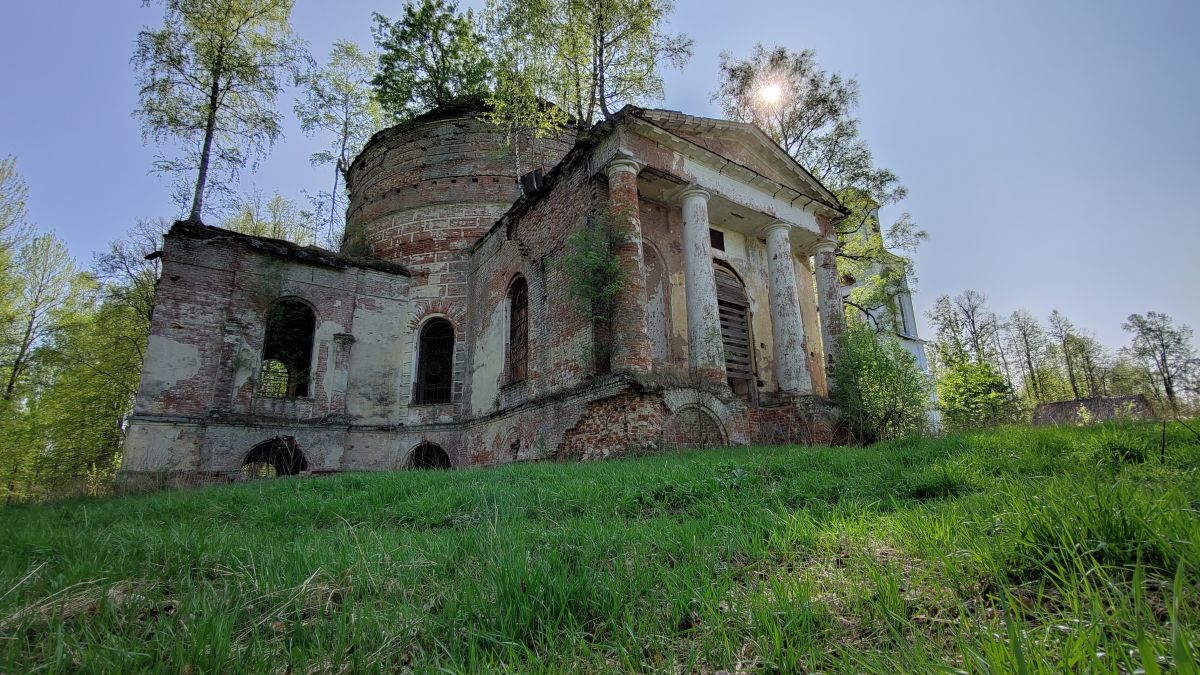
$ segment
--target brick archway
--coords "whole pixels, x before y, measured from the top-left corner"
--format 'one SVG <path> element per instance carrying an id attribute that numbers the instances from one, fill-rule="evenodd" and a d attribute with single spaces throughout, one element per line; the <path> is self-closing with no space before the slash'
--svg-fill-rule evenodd
<path id="1" fill-rule="evenodd" d="M 666 444 L 678 447 L 720 447 L 728 445 L 728 436 L 718 417 L 706 408 L 698 404 L 689 404 L 676 409 L 663 427 L 663 440 Z"/>
<path id="2" fill-rule="evenodd" d="M 272 439 L 261 442 L 249 451 L 241 463 L 240 470 L 243 475 L 255 478 L 276 477 L 296 475 L 309 470 L 309 463 L 293 437 L 287 436 L 278 436 Z"/>

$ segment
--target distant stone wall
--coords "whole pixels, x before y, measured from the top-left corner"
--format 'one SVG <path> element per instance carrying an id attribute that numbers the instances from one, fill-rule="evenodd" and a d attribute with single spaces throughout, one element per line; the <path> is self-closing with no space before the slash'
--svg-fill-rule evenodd
<path id="1" fill-rule="evenodd" d="M 1154 411 L 1148 400 L 1141 395 L 1122 397 L 1105 397 L 1040 404 L 1035 409 L 1032 416 L 1032 423 L 1039 426 L 1054 425 L 1076 425 L 1089 421 L 1096 422 L 1119 418 L 1148 419 L 1154 417 Z M 1085 411 L 1090 420 L 1085 420 L 1080 410 Z"/>

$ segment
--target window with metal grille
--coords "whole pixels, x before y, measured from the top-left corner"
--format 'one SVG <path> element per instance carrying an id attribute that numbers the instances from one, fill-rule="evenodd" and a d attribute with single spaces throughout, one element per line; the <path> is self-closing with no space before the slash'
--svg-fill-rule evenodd
<path id="1" fill-rule="evenodd" d="M 270 398 L 303 398 L 309 395 L 310 373 L 315 327 L 315 312 L 306 302 L 298 298 L 282 298 L 271 304 L 266 317 L 266 328 L 260 373 L 259 391 L 262 396 Z"/>
<path id="2" fill-rule="evenodd" d="M 509 381 L 515 382 L 524 380 L 527 376 L 528 354 L 528 288 L 526 280 L 522 277 L 518 277 L 512 284 L 509 292 L 510 308 L 509 353 Z"/>
<path id="3" fill-rule="evenodd" d="M 414 403 L 419 405 L 447 403 L 451 401 L 453 374 L 454 329 L 451 323 L 445 319 L 437 318 L 426 323 L 420 334 L 418 349 L 418 365 L 416 382 L 414 388 Z"/>
<path id="4" fill-rule="evenodd" d="M 754 383 L 754 371 L 750 333 L 749 303 L 744 287 L 739 279 L 730 271 L 718 265 L 715 271 L 719 318 L 721 327 L 727 377 L 732 390 L 742 398 L 753 399 L 755 390 Z"/>

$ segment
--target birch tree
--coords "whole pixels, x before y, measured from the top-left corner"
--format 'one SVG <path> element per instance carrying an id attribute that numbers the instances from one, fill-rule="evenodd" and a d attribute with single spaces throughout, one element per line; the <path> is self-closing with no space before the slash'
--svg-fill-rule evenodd
<path id="1" fill-rule="evenodd" d="M 302 93 L 293 108 L 304 132 L 310 136 L 320 133 L 331 141 L 325 149 L 312 155 L 310 160 L 313 165 L 326 165 L 332 169 L 333 183 L 329 192 L 319 194 L 317 200 L 324 223 L 323 245 L 335 250 L 340 244 L 347 202 L 343 186 L 351 162 L 374 133 L 382 127 L 382 109 L 371 88 L 375 57 L 348 40 L 334 43 L 327 65 L 304 76 L 301 81 Z"/>
<path id="2" fill-rule="evenodd" d="M 662 68 L 669 67 L 682 68 L 692 56 L 693 41 L 687 35 L 667 33 L 665 26 L 675 6 L 672 0 L 490 0 L 487 12 L 488 35 L 498 68 L 496 80 L 507 83 L 494 93 L 497 108 L 517 118 L 524 117 L 540 120 L 556 112 L 542 109 L 542 100 L 548 100 L 559 106 L 581 131 L 604 119 L 608 119 L 625 104 L 640 104 L 661 99 L 663 93 Z"/>
<path id="3" fill-rule="evenodd" d="M 137 71 L 140 104 L 135 114 L 141 120 L 144 140 L 159 143 L 169 141 L 180 143 L 182 152 L 176 157 L 159 156 L 154 169 L 177 176 L 183 203 L 190 201 L 187 220 L 200 223 L 207 195 L 214 190 L 226 190 L 242 168 L 262 157 L 281 135 L 281 118 L 274 105 L 285 75 L 297 76 L 308 57 L 302 43 L 293 35 L 289 20 L 294 0 L 158 0 L 164 9 L 163 26 L 157 30 L 145 29 L 138 34 L 133 62 Z"/>
<path id="4" fill-rule="evenodd" d="M 1131 333 L 1133 337 L 1129 350 L 1133 355 L 1147 364 L 1162 389 L 1171 409 L 1178 411 L 1180 407 L 1180 385 L 1193 379 L 1198 366 L 1196 352 L 1192 342 L 1192 329 L 1186 325 L 1176 326 L 1171 316 L 1158 312 L 1152 311 L 1145 314 L 1131 314 L 1123 325 L 1123 329 Z"/>
<path id="5" fill-rule="evenodd" d="M 19 385 L 28 373 L 34 349 L 40 344 L 66 328 L 73 313 L 72 306 L 82 301 L 80 294 L 85 278 L 76 267 L 63 242 L 50 233 L 32 239 L 20 250 L 15 266 L 21 283 L 10 320 L 5 327 L 3 343 L 4 355 L 4 380 L 0 394 L 5 401 L 13 400 Z"/>

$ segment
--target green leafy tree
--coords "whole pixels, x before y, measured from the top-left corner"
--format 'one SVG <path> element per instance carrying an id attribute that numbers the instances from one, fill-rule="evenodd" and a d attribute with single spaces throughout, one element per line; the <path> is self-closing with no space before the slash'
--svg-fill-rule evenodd
<path id="1" fill-rule="evenodd" d="M 94 256 L 93 269 L 96 276 L 103 284 L 105 301 L 128 307 L 141 319 L 148 329 L 154 302 L 155 287 L 161 270 L 160 258 L 151 254 L 162 249 L 163 237 L 170 227 L 170 223 L 164 219 L 143 219 L 136 222 L 124 238 L 111 242 L 107 250 Z"/>
<path id="2" fill-rule="evenodd" d="M 1 368 L 5 379 L 0 395 L 5 401 L 13 401 L 20 393 L 20 387 L 26 379 L 36 348 L 69 326 L 77 311 L 76 305 L 83 300 L 81 294 L 86 278 L 76 267 L 64 243 L 52 234 L 45 234 L 31 240 L 20 250 L 15 267 L 21 286 L 14 303 L 10 321 L 3 327 Z"/>
<path id="3" fill-rule="evenodd" d="M 46 387 L 42 374 L 47 366 L 46 358 L 50 345 L 75 328 L 93 299 L 94 283 L 76 267 L 64 244 L 51 233 L 30 240 L 21 248 L 14 265 L 18 288 L 10 313 L 0 331 L 0 375 L 4 376 L 0 391 L 0 481 L 6 501 L 23 498 L 37 482 L 46 456 L 51 450 L 46 444 L 44 428 L 48 419 L 35 414 L 38 402 Z"/>
<path id="4" fill-rule="evenodd" d="M 418 5 L 410 1 L 405 4 L 403 16 L 395 22 L 380 14 L 374 14 L 374 40 L 380 52 L 378 72 L 373 80 L 377 98 L 386 113 L 398 121 L 406 120 L 436 107 L 449 104 L 461 96 L 486 93 L 491 73 L 491 63 L 484 48 L 484 38 L 475 27 L 474 14 L 469 10 L 463 14 L 458 14 L 457 3 L 452 0 L 421 0 Z"/>
<path id="5" fill-rule="evenodd" d="M 665 66 L 682 68 L 691 57 L 693 41 L 684 34 L 669 34 L 663 29 L 674 8 L 674 0 L 490 0 L 486 19 L 489 41 L 497 67 L 497 87 L 493 96 L 497 117 L 525 128 L 536 129 L 564 121 L 563 112 L 581 130 L 588 129 L 601 118 L 607 119 L 625 104 L 636 104 L 661 99 L 663 92 L 661 69 Z M 560 110 L 543 105 L 551 100 Z"/>
<path id="6" fill-rule="evenodd" d="M 936 362 L 947 365 L 968 360 L 977 364 L 994 363 L 996 358 L 995 346 L 999 323 L 987 306 L 987 298 L 981 293 L 969 289 L 952 298 L 948 295 L 940 296 L 927 315 L 933 325 L 935 332 L 934 347 Z"/>
<path id="7" fill-rule="evenodd" d="M 46 297 L 38 302 L 21 301 L 29 316 L 40 316 L 10 396 L 4 399 L 5 413 L 0 419 L 0 494 L 8 503 L 86 490 L 94 494 L 107 489 L 118 466 L 124 420 L 132 408 L 147 342 L 158 260 L 146 260 L 147 254 L 160 249 L 165 220 L 138 222 L 126 238 L 111 244 L 108 251 L 96 257 L 94 277 L 78 270 L 61 245 L 48 236 L 32 242 L 41 248 L 24 251 L 20 261 L 26 288 L 21 297 Z"/>
<path id="8" fill-rule="evenodd" d="M 962 430 L 987 428 L 1017 421 L 1021 413 L 1019 403 L 1010 386 L 990 363 L 978 363 L 966 361 L 958 361 L 950 365 L 937 384 L 938 401 L 946 427 L 951 430 Z"/>
<path id="9" fill-rule="evenodd" d="M 316 230 L 315 219 L 312 213 L 302 209 L 293 202 L 276 193 L 268 199 L 264 197 L 262 191 L 257 189 L 245 195 L 234 210 L 234 214 L 223 222 L 222 226 L 226 229 L 249 235 L 285 240 L 302 245 L 310 245 L 314 243 Z"/>
<path id="10" fill-rule="evenodd" d="M 15 252 L 28 238 L 31 229 L 27 222 L 26 202 L 28 195 L 27 185 L 16 169 L 16 162 L 13 157 L 0 159 L 0 277 L 9 274 L 15 257 Z"/>
<path id="11" fill-rule="evenodd" d="M 349 41 L 337 41 L 334 46 L 325 67 L 313 71 L 301 78 L 302 94 L 293 108 L 305 133 L 311 135 L 321 132 L 332 139 L 326 149 L 312 155 L 310 160 L 313 165 L 327 165 L 333 168 L 333 185 L 330 192 L 318 194 L 319 211 L 327 214 L 324 231 L 324 246 L 335 250 L 340 244 L 347 201 L 342 186 L 351 162 L 372 135 L 382 127 L 382 109 L 371 88 L 375 57 Z"/>
<path id="12" fill-rule="evenodd" d="M 1025 310 L 1019 310 L 1012 313 L 1003 330 L 1004 337 L 1021 373 L 1025 398 L 1031 403 L 1041 403 L 1051 401 L 1047 396 L 1047 390 L 1039 376 L 1045 367 L 1048 360 L 1048 344 L 1045 332 L 1038 319 Z"/>
<path id="13" fill-rule="evenodd" d="M 1126 322 L 1122 324 L 1123 329 L 1132 334 L 1133 339 L 1126 352 L 1145 364 L 1172 410 L 1179 411 L 1181 403 L 1181 385 L 1195 381 L 1196 370 L 1200 367 L 1192 341 L 1193 330 L 1185 325 L 1177 326 L 1168 314 L 1152 311 L 1145 314 L 1131 314 Z"/>
<path id="14" fill-rule="evenodd" d="M 284 75 L 297 75 L 308 58 L 301 42 L 293 36 L 289 21 L 294 0 L 160 0 L 165 9 L 162 29 L 140 31 L 133 59 L 138 75 L 140 105 L 135 114 L 141 119 L 145 139 L 157 142 L 174 139 L 187 150 L 176 158 L 160 157 L 155 169 L 180 177 L 180 199 L 186 201 L 190 193 L 189 221 L 200 222 L 206 196 L 211 189 L 225 190 L 243 166 L 264 154 L 281 134 L 281 118 L 274 105 Z"/>
<path id="15" fill-rule="evenodd" d="M 1056 342 L 1057 354 L 1061 359 L 1064 372 L 1069 383 L 1073 400 L 1078 400 L 1084 397 L 1086 385 L 1081 383 L 1080 370 L 1081 366 L 1077 356 L 1077 348 L 1074 343 L 1078 336 L 1075 326 L 1063 313 L 1056 309 L 1049 316 L 1048 329 L 1050 337 Z"/>
<path id="16" fill-rule="evenodd" d="M 924 431 L 927 425 L 929 403 L 928 378 L 917 365 L 915 357 L 901 346 L 894 336 L 886 333 L 877 333 L 864 324 L 851 321 L 842 337 L 842 352 L 833 367 L 834 388 L 831 395 L 856 439 L 863 443 L 895 438 Z"/>
<path id="17" fill-rule="evenodd" d="M 836 195 L 850 214 L 837 224 L 839 273 L 857 283 L 848 300 L 865 313 L 894 308 L 895 297 L 916 280 L 911 255 L 926 236 L 906 212 L 885 229 L 879 220 L 879 209 L 900 202 L 908 192 L 893 171 L 876 166 L 868 144 L 860 137 L 859 120 L 853 115 L 859 100 L 858 82 L 820 68 L 813 50 L 792 51 L 780 46 L 768 48 L 759 43 L 747 58 L 740 59 L 727 52 L 721 55 L 719 85 L 713 96 L 728 118 L 755 124 Z"/>
<path id="18" fill-rule="evenodd" d="M 26 202 L 28 191 L 24 180 L 16 170 L 15 158 L 9 157 L 0 160 L 0 356 L 4 356 L 13 340 L 13 327 L 16 322 L 16 302 L 20 294 L 20 281 L 15 268 L 18 252 L 28 240 L 31 229 L 26 221 Z"/>

